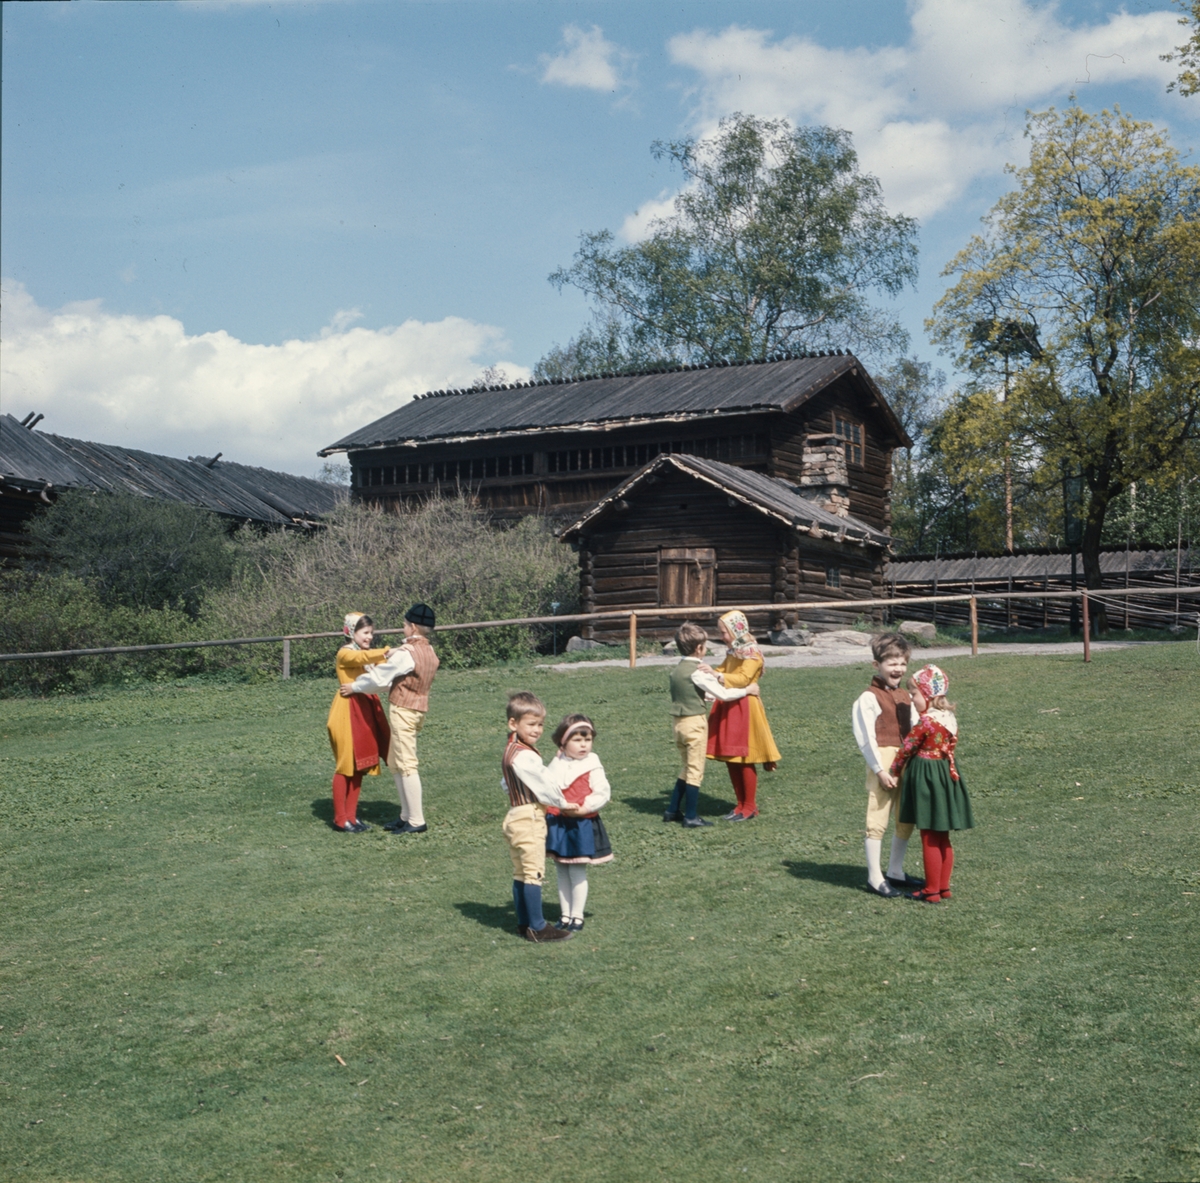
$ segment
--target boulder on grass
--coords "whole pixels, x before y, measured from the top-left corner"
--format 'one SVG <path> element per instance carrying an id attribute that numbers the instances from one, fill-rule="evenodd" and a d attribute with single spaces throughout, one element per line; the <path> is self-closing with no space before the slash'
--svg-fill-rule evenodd
<path id="1" fill-rule="evenodd" d="M 607 647 L 603 643 L 593 640 L 585 639 L 577 635 L 571 637 L 566 644 L 565 651 L 569 653 L 605 648 Z"/>
<path id="2" fill-rule="evenodd" d="M 869 647 L 872 642 L 872 633 L 851 629 L 842 629 L 822 632 L 815 639 L 816 643 L 824 645 L 844 645 L 860 647 Z"/>
<path id="3" fill-rule="evenodd" d="M 772 646 L 791 647 L 808 646 L 812 644 L 812 634 L 805 629 L 785 628 L 784 629 L 768 632 L 768 641 Z"/>
<path id="4" fill-rule="evenodd" d="M 901 621 L 898 627 L 901 633 L 909 636 L 913 636 L 928 642 L 933 642 L 936 638 L 936 627 L 932 622 L 909 621 Z"/>

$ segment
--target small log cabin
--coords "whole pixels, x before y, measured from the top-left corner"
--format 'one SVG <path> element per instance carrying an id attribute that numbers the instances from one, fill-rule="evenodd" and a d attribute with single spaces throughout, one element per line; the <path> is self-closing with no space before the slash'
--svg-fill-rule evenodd
<path id="1" fill-rule="evenodd" d="M 543 512 L 568 522 L 579 517 L 617 485 L 661 454 L 694 455 L 788 480 L 884 533 L 890 526 L 891 454 L 911 442 L 872 379 L 854 355 L 837 352 L 725 365 L 708 365 L 562 381 L 521 383 L 468 391 L 438 391 L 422 396 L 321 450 L 320 455 L 347 454 L 354 498 L 390 506 L 422 499 L 436 492 L 469 491 L 499 519 Z"/>
<path id="2" fill-rule="evenodd" d="M 431 392 L 323 449 L 320 454 L 347 453 L 355 499 L 397 507 L 441 492 L 468 491 L 499 519 L 541 513 L 570 524 L 560 536 L 580 550 L 582 610 L 725 605 L 819 599 L 862 599 L 881 594 L 891 516 L 892 452 L 912 443 L 874 382 L 853 354 L 835 353 L 496 387 L 484 390 Z M 857 612 L 805 615 L 808 624 L 845 624 Z M 662 619 L 638 624 L 652 635 L 669 635 L 677 624 Z M 789 616 L 765 615 L 753 624 L 761 631 L 793 622 Z M 598 638 L 618 627 L 598 624 L 584 633 Z"/>
<path id="3" fill-rule="evenodd" d="M 665 640 L 681 621 L 654 615 L 654 608 L 696 606 L 698 622 L 710 627 L 721 606 L 843 599 L 850 601 L 881 596 L 884 590 L 884 559 L 890 542 L 885 533 L 805 496 L 800 486 L 755 471 L 691 455 L 661 455 L 616 488 L 559 536 L 579 548 L 582 612 L 629 609 L 639 613 L 639 632 Z M 835 608 L 799 614 L 806 624 L 844 627 L 859 614 L 852 606 L 845 614 Z M 796 623 L 796 613 L 753 613 L 750 624 L 758 634 Z M 585 638 L 613 641 L 627 629 L 623 621 L 600 621 L 584 629 Z"/>

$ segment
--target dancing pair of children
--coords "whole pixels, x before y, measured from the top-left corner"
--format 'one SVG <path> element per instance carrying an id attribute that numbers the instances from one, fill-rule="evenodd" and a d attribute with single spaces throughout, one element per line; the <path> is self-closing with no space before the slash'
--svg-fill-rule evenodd
<path id="1" fill-rule="evenodd" d="M 872 644 L 875 674 L 869 687 L 853 705 L 852 722 L 855 739 L 867 765 L 867 803 L 865 849 L 869 890 L 886 899 L 908 895 L 927 903 L 949 898 L 949 875 L 954 859 L 938 853 L 950 849 L 948 830 L 970 828 L 973 824 L 969 797 L 952 758 L 958 726 L 944 695 L 948 680 L 936 666 L 927 666 L 915 677 L 914 684 L 940 689 L 940 694 L 913 696 L 901 686 L 911 653 L 908 641 L 898 632 L 875 637 Z M 914 827 L 921 828 L 926 880 L 908 876 L 903 867 L 907 848 Z M 882 869 L 882 841 L 892 814 L 897 815 L 886 874 Z"/>
<path id="2" fill-rule="evenodd" d="M 698 815 L 699 794 L 707 759 L 725 762 L 736 797 L 735 807 L 723 820 L 739 822 L 757 817 L 757 763 L 772 771 L 780 758 L 761 701 L 759 684 L 765 663 L 743 612 L 736 610 L 721 615 L 717 627 L 728 652 L 722 663 L 714 668 L 703 663 L 708 637 L 704 629 L 688 621 L 681 625 L 674 638 L 682 660 L 670 672 L 672 731 L 682 765 L 663 818 L 664 822 L 682 821 L 684 827 L 699 828 L 712 824 Z M 707 701 L 714 702 L 710 715 Z"/>
<path id="3" fill-rule="evenodd" d="M 536 695 L 520 691 L 509 697 L 506 713 L 509 737 L 502 761 L 502 781 L 510 806 L 502 826 L 513 864 L 513 896 L 519 935 L 534 944 L 569 939 L 582 930 L 588 890 L 587 867 L 612 862 L 611 844 L 598 811 L 610 800 L 611 789 L 598 756 L 593 750 L 596 729 L 587 715 L 566 715 L 552 736 L 559 751 L 546 768 L 536 748 L 545 726 L 545 708 Z M 547 853 L 556 862 L 561 919 L 555 927 L 546 922 L 542 907 L 542 887 Z"/>
<path id="4" fill-rule="evenodd" d="M 370 617 L 356 611 L 346 615 L 343 630 L 348 642 L 337 652 L 336 669 L 339 686 L 328 715 L 327 728 L 336 763 L 333 781 L 334 830 L 361 834 L 372 827 L 356 817 L 363 773 L 377 775 L 381 761 L 386 761 L 393 773 L 400 804 L 400 816 L 384 829 L 401 834 L 425 833 L 428 827 L 423 814 L 423 795 L 416 744 L 429 708 L 429 692 L 440 662 L 429 641 L 436 623 L 435 612 L 420 602 L 406 611 L 403 644 L 392 649 L 374 648 L 374 624 Z M 389 705 L 386 719 L 378 697 L 386 693 Z"/>

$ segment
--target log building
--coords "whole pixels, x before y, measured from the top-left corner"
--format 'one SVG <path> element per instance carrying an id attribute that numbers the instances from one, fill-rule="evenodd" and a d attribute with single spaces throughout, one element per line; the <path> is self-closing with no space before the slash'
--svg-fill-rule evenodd
<path id="1" fill-rule="evenodd" d="M 580 549 L 582 610 L 787 601 L 806 598 L 864 599 L 881 593 L 891 517 L 892 452 L 912 443 L 876 385 L 854 355 L 839 352 L 558 381 L 525 383 L 468 391 L 434 391 L 339 440 L 319 454 L 347 453 L 355 499 L 396 507 L 440 493 L 469 492 L 499 519 L 544 513 L 568 525 L 562 537 Z M 783 619 L 763 619 L 755 627 L 776 627 Z M 663 621 L 652 632 L 672 631 Z"/>

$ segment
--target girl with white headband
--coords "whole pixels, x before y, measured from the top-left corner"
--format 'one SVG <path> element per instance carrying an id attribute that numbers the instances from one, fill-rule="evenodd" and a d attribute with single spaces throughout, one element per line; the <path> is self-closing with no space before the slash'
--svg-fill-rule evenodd
<path id="1" fill-rule="evenodd" d="M 546 810 L 547 852 L 556 864 L 561 915 L 558 927 L 577 932 L 584 927 L 584 910 L 588 893 L 587 867 L 611 862 L 614 858 L 608 834 L 598 812 L 611 799 L 611 789 L 599 757 L 592 749 L 596 732 L 591 719 L 581 714 L 569 714 L 560 722 L 552 737 L 558 749 L 547 770 L 548 777 L 578 813 L 569 816 L 552 807 Z"/>

